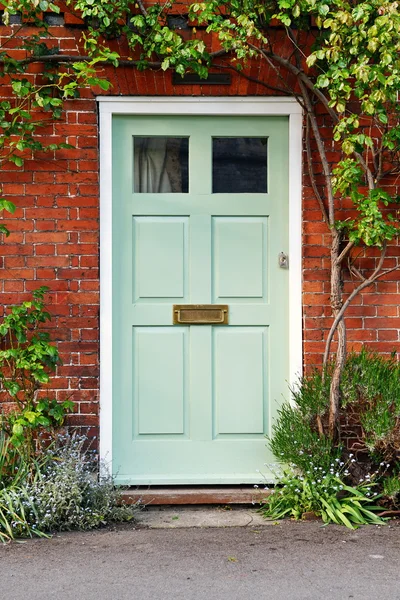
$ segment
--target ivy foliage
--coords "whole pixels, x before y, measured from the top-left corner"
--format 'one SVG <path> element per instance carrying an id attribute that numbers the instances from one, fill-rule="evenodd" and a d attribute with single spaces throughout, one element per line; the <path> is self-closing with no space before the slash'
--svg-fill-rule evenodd
<path id="1" fill-rule="evenodd" d="M 98 76 L 97 67 L 99 63 L 116 60 L 115 55 L 106 48 L 98 47 L 84 60 L 65 65 L 51 59 L 60 53 L 60 48 L 54 44 L 49 27 L 42 17 L 42 11 L 58 14 L 61 10 L 57 4 L 43 0 L 1 0 L 0 7 L 3 11 L 3 23 L 9 26 L 11 18 L 16 15 L 21 16 L 22 24 L 13 26 L 11 35 L 2 37 L 0 45 L 0 85 L 9 87 L 11 91 L 10 98 L 0 101 L 0 166 L 8 162 L 12 163 L 18 168 L 22 168 L 26 159 L 30 159 L 37 152 L 53 153 L 59 149 L 72 148 L 65 142 L 45 144 L 40 136 L 42 128 L 55 120 L 62 119 L 64 100 L 79 98 L 81 88 L 89 86 L 98 86 L 103 90 L 109 90 L 110 82 Z M 15 212 L 15 204 L 0 197 L 0 211 Z M 32 77 L 31 62 L 43 61 L 40 77 Z M 0 233 L 9 235 L 8 227 L 4 224 L 0 224 Z M 15 51 L 27 54 L 25 59 L 17 59 Z M 26 27 L 27 23 L 36 27 Z"/>
<path id="2" fill-rule="evenodd" d="M 50 315 L 45 308 L 44 298 L 47 288 L 43 286 L 33 292 L 32 300 L 13 306 L 0 324 L 0 338 L 2 342 L 0 353 L 0 385 L 16 406 L 16 410 L 0 417 L 0 430 L 5 431 L 14 447 L 25 445 L 28 452 L 33 452 L 34 438 L 35 433 L 42 429 L 49 429 L 62 426 L 67 412 L 71 411 L 74 405 L 69 399 L 59 403 L 54 398 L 38 397 L 38 393 L 42 386 L 49 383 L 51 374 L 61 362 L 57 348 L 51 341 L 49 333 L 40 328 L 50 320 Z"/>

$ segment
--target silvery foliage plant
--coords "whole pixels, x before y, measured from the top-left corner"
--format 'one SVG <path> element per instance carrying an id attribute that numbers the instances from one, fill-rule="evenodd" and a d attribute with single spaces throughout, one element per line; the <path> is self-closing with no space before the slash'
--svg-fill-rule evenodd
<path id="1" fill-rule="evenodd" d="M 68 433 L 57 437 L 54 443 L 44 450 L 44 466 L 25 487 L 23 500 L 26 518 L 33 530 L 44 532 L 67 530 L 88 530 L 112 522 L 128 521 L 134 518 L 135 506 L 124 505 L 121 501 L 120 491 L 115 488 L 113 478 L 108 472 L 107 465 L 102 465 L 100 476 L 98 472 L 98 463 L 87 447 L 87 437 Z"/>

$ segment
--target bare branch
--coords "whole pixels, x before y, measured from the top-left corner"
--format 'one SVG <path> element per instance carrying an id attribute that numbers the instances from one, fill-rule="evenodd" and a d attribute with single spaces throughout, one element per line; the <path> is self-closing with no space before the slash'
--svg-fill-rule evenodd
<path id="1" fill-rule="evenodd" d="M 362 156 L 362 155 L 357 152 L 354 152 L 354 154 L 359 162 L 359 163 L 363 169 L 367 177 L 368 185 L 369 189 L 371 190 L 375 188 L 375 183 L 373 175 L 365 160 Z"/>
<path id="2" fill-rule="evenodd" d="M 353 248 L 354 244 L 354 242 L 348 242 L 347 244 L 340 254 L 337 259 L 337 263 L 341 263 L 351 250 Z"/>
<path id="3" fill-rule="evenodd" d="M 395 271 L 399 269 L 400 267 L 400 265 L 396 265 L 396 266 L 389 269 L 387 269 L 378 274 L 374 277 L 373 283 L 382 277 Z"/>
<path id="4" fill-rule="evenodd" d="M 143 3 L 142 0 L 137 0 L 137 3 L 143 16 L 147 17 L 148 14 L 146 8 L 145 8 Z"/>
<path id="5" fill-rule="evenodd" d="M 312 187 L 317 200 L 321 210 L 323 218 L 329 228 L 329 217 L 322 197 L 319 192 L 318 188 L 316 184 L 315 177 L 313 169 L 313 164 L 311 152 L 310 139 L 310 119 L 307 113 L 306 124 L 306 143 L 307 165 Z"/>
<path id="6" fill-rule="evenodd" d="M 278 55 L 271 53 L 265 52 L 267 51 L 261 49 L 260 52 L 274 61 L 283 66 L 290 71 L 295 75 L 305 84 L 308 89 L 314 93 L 323 104 L 335 124 L 339 121 L 339 117 L 335 112 L 329 105 L 328 99 L 314 84 L 311 80 L 304 72 L 304 71 L 294 65 L 289 61 Z"/>
<path id="7" fill-rule="evenodd" d="M 350 262 L 350 258 L 349 256 L 348 263 L 348 268 L 350 273 L 354 275 L 359 279 L 362 281 L 365 281 L 366 279 L 358 268 L 357 268 L 352 264 Z"/>
<path id="8" fill-rule="evenodd" d="M 250 44 L 248 45 L 251 47 L 259 53 L 260 53 L 262 57 L 266 60 L 269 65 L 275 72 L 278 77 L 283 83 L 285 87 L 291 95 L 293 95 L 293 91 L 292 87 L 288 85 L 286 80 L 282 75 L 282 74 L 279 70 L 276 65 L 275 66 L 269 57 L 268 54 L 259 48 Z M 299 96 L 297 95 L 296 94 L 296 98 L 301 105 L 303 109 L 305 109 L 304 105 L 299 101 Z"/>
<path id="9" fill-rule="evenodd" d="M 329 356 L 331 343 L 335 332 L 338 326 L 341 321 L 346 310 L 354 298 L 364 289 L 375 282 L 380 277 L 398 269 L 399 265 L 393 268 L 382 272 L 381 271 L 386 254 L 387 246 L 386 241 L 383 245 L 380 258 L 377 266 L 371 276 L 363 281 L 358 287 L 353 290 L 338 312 L 333 322 L 329 332 L 325 348 L 324 357 L 324 364 L 326 364 Z"/>
<path id="10" fill-rule="evenodd" d="M 32 56 L 22 59 L 12 61 L 17 64 L 46 63 L 58 63 L 56 64 L 69 63 L 71 64 L 79 62 L 89 61 L 91 60 L 90 56 L 82 55 L 54 54 L 50 55 Z M 143 61 L 128 60 L 120 59 L 118 62 L 118 66 L 130 67 L 143 66 Z M 226 50 L 219 50 L 208 54 L 211 60 L 227 54 Z M 149 68 L 159 68 L 161 65 L 161 61 L 156 61 L 150 62 L 150 61 L 145 64 Z M 7 59 L 2 58 L 0 61 L 0 65 L 7 63 Z M 102 63 L 97 64 L 113 64 L 109 61 L 106 60 Z"/>
<path id="11" fill-rule="evenodd" d="M 308 115 L 320 156 L 326 183 L 328 206 L 328 219 L 330 227 L 334 227 L 335 216 L 334 215 L 334 198 L 330 170 L 326 155 L 324 144 L 320 134 L 318 125 L 308 91 L 300 78 L 299 83 L 303 98 L 307 111 Z"/>
<path id="12" fill-rule="evenodd" d="M 238 69 L 231 65 L 225 65 L 218 63 L 212 63 L 212 66 L 222 69 L 228 69 L 234 71 L 247 80 L 255 83 L 270 90 L 275 91 L 287 96 L 291 96 L 294 95 L 286 89 L 270 85 L 259 79 L 250 76 L 241 70 Z"/>
<path id="13" fill-rule="evenodd" d="M 268 53 L 264 50 L 260 49 L 262 53 L 270 56 L 270 58 L 283 66 L 298 77 L 299 81 L 303 82 L 308 89 L 320 100 L 326 109 L 332 120 L 335 124 L 339 122 L 339 117 L 335 111 L 330 107 L 328 99 L 323 92 L 317 88 L 310 78 L 305 73 L 300 67 L 299 61 L 297 58 L 297 66 L 293 65 L 290 61 L 276 54 Z M 364 158 L 357 152 L 353 152 L 359 162 L 365 173 L 367 178 L 369 189 L 375 189 L 375 183 L 373 175 Z M 293 38 L 291 43 L 294 43 Z"/>

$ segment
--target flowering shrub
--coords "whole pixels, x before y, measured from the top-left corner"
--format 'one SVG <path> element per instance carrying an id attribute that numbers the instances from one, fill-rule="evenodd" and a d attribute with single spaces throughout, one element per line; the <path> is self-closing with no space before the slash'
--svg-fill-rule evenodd
<path id="1" fill-rule="evenodd" d="M 131 520 L 133 516 L 132 507 L 120 504 L 121 496 L 119 491 L 114 486 L 112 476 L 108 474 L 100 476 L 97 473 L 97 466 L 90 457 L 88 451 L 84 451 L 85 436 L 68 435 L 58 436 L 56 447 L 48 450 L 49 460 L 43 471 L 39 474 L 28 488 L 28 492 L 33 501 L 36 515 L 32 515 L 36 522 L 37 527 L 46 531 L 80 529 L 87 530 L 110 522 Z"/>
<path id="2" fill-rule="evenodd" d="M 19 480 L 17 485 L 10 485 L 6 488 L 0 489 L 0 540 L 5 541 L 17 537 L 38 535 L 42 536 L 53 531 L 72 530 L 87 530 L 112 522 L 133 520 L 136 506 L 122 505 L 120 491 L 114 487 L 111 475 L 98 477 L 96 464 L 90 456 L 90 452 L 83 449 L 87 439 L 81 435 L 58 435 L 53 445 L 43 451 L 36 464 L 38 468 L 34 474 Z"/>
<path id="3" fill-rule="evenodd" d="M 359 353 L 353 353 L 349 355 L 345 365 L 341 386 L 342 404 L 340 410 L 342 426 L 345 436 L 351 438 L 357 454 L 357 468 L 351 468 L 351 481 L 355 483 L 360 471 L 372 473 L 380 469 L 380 462 L 389 463 L 389 472 L 396 470 L 400 455 L 400 364 L 393 358 L 385 358 L 364 349 Z M 292 392 L 294 402 L 284 404 L 278 412 L 278 417 L 273 426 L 269 444 L 276 457 L 286 464 L 292 463 L 302 471 L 307 471 L 311 463 L 329 472 L 329 465 L 336 459 L 345 455 L 343 443 L 333 443 L 331 439 L 323 433 L 328 416 L 329 392 L 332 369 L 329 365 L 323 373 L 317 370 L 301 379 Z"/>
<path id="4" fill-rule="evenodd" d="M 280 487 L 276 487 L 266 499 L 261 510 L 266 518 L 274 520 L 290 517 L 296 519 L 301 519 L 305 513 L 311 513 L 322 518 L 324 523 L 335 523 L 354 529 L 363 524 L 383 524 L 384 520 L 373 512 L 383 508 L 374 504 L 379 494 L 374 491 L 376 484 L 369 475 L 355 487 L 347 486 L 343 480 L 349 475 L 348 465 L 336 458 L 327 472 L 321 466 L 310 464 L 308 470 L 303 473 L 296 471 L 293 463 L 288 469 L 284 469 L 277 477 Z"/>

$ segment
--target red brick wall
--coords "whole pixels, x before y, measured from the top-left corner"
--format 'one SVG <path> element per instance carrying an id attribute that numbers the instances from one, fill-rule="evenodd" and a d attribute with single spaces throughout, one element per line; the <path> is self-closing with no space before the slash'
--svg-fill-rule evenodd
<path id="1" fill-rule="evenodd" d="M 2 244 L 0 255 L 0 306 L 17 303 L 29 297 L 31 290 L 45 284 L 51 289 L 48 300 L 53 318 L 51 326 L 53 337 L 57 342 L 63 361 L 51 383 L 58 399 L 71 398 L 76 404 L 76 412 L 70 419 L 71 423 L 86 426 L 91 437 L 98 434 L 99 367 L 99 169 L 97 108 L 93 91 L 83 89 L 80 99 L 66 102 L 63 117 L 59 122 L 49 124 L 41 133 L 43 144 L 66 141 L 74 145 L 74 149 L 57 151 L 57 158 L 50 153 L 37 155 L 34 160 L 27 160 L 23 169 L 10 164 L 3 167 L 1 174 L 4 195 L 14 201 L 18 208 L 15 216 L 6 222 L 12 233 Z M 306 367 L 320 363 L 327 329 L 331 322 L 329 304 L 329 234 L 323 222 L 306 174 L 304 180 L 303 222 L 304 330 L 304 360 Z M 398 348 L 400 323 L 398 301 L 398 273 L 393 273 L 388 280 L 375 284 L 372 290 L 365 291 L 349 310 L 349 339 L 352 346 L 359 349 L 364 342 L 375 350 L 386 353 Z M 132 68 L 107 68 L 104 75 L 114 84 L 111 93 L 117 95 L 233 95 L 265 95 L 273 92 L 232 72 L 232 83 L 228 86 L 194 85 L 173 87 L 171 74 L 158 71 L 139 72 Z M 82 26 L 74 16 L 65 15 L 66 27 L 51 27 L 53 43 L 69 54 L 83 54 L 81 41 Z M 247 73 L 252 78 L 259 77 L 273 86 L 283 86 L 275 72 L 267 65 L 258 60 L 249 66 Z M 398 259 L 400 249 L 397 245 L 390 248 L 388 266 L 393 266 Z M 2 26 L 0 30 L 1 41 L 10 36 L 13 29 Z M 277 30 L 276 35 L 282 44 L 287 43 L 284 32 Z M 115 49 L 123 56 L 126 50 L 115 40 Z M 7 96 L 7 87 L 3 86 L 0 93 L 3 98 Z M 32 74 L 40 70 L 37 65 L 33 65 Z M 326 137 L 332 135 L 327 126 Z M 333 149 L 331 159 L 337 158 Z M 376 259 L 368 259 L 372 265 Z"/>

